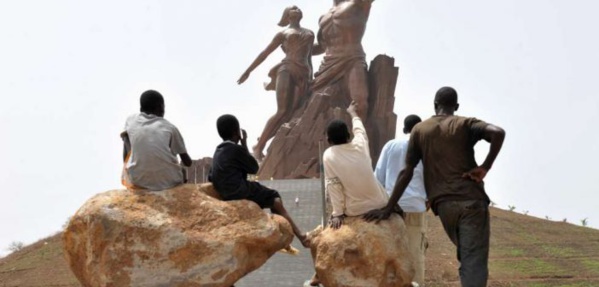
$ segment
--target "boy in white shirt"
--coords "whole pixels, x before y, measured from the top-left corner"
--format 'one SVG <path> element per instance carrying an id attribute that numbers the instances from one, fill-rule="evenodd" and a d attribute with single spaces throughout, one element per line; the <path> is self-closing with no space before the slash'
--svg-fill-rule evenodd
<path id="1" fill-rule="evenodd" d="M 327 139 L 331 146 L 324 153 L 323 159 L 326 188 L 331 200 L 332 212 L 330 226 L 335 229 L 341 227 L 344 216 L 361 216 L 373 208 L 379 208 L 386 205 L 388 197 L 384 189 L 374 176 L 372 172 L 372 162 L 369 151 L 368 138 L 363 124 L 356 112 L 357 104 L 353 101 L 347 110 L 352 119 L 354 137 L 350 142 L 350 136 L 347 126 L 343 121 L 335 120 L 330 123 L 327 128 Z"/>

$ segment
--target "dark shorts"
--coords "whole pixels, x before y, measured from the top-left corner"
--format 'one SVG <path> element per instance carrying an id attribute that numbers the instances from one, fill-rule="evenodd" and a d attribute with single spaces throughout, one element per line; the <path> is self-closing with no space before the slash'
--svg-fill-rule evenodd
<path id="1" fill-rule="evenodd" d="M 280 194 L 275 190 L 269 188 L 262 185 L 257 182 L 248 182 L 249 194 L 246 199 L 254 202 L 258 204 L 262 209 L 267 208 L 272 208 L 276 198 L 280 198 Z"/>

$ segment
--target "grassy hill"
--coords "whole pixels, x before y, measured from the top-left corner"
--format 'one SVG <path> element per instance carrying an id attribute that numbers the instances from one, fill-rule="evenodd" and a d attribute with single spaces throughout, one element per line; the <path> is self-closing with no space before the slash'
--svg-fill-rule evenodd
<path id="1" fill-rule="evenodd" d="M 492 209 L 491 216 L 492 232 L 490 262 L 490 286 L 599 286 L 599 230 L 581 227 L 566 223 L 549 221 L 498 209 Z M 67 267 L 62 251 L 61 234 L 59 233 L 29 246 L 0 260 L 0 287 L 17 286 L 21 287 L 38 286 L 80 286 Z M 459 286 L 457 270 L 458 263 L 455 258 L 455 249 L 446 236 L 438 219 L 429 214 L 429 249 L 427 253 L 427 274 L 428 286 Z"/>
<path id="2" fill-rule="evenodd" d="M 494 208 L 491 211 L 491 245 L 489 265 L 490 271 L 490 286 L 599 286 L 599 230 L 577 226 L 567 223 L 550 221 Z M 437 218 L 431 218 L 429 225 L 429 236 L 430 245 L 427 254 L 427 276 L 431 281 L 430 286 L 459 286 L 457 272 L 458 263 L 455 257 L 455 249 L 445 235 L 440 222 Z"/>

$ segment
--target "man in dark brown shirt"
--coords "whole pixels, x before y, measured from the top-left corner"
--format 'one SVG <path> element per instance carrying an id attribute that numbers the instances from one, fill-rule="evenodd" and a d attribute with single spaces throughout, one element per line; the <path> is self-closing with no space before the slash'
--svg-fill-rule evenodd
<path id="1" fill-rule="evenodd" d="M 457 93 L 452 87 L 442 87 L 435 96 L 435 107 L 436 115 L 414 127 L 409 143 L 405 168 L 398 177 L 391 197 L 386 207 L 368 212 L 364 217 L 368 221 L 387 219 L 393 210 L 412 177 L 414 169 L 420 160 L 423 160 L 424 180 L 428 199 L 435 214 L 439 216 L 447 234 L 457 247 L 457 257 L 461 264 L 459 270 L 462 286 L 471 286 L 475 287 L 486 286 L 488 275 L 488 259 L 490 230 L 488 205 L 490 201 L 484 189 L 483 179 L 492 166 L 502 146 L 506 134 L 503 129 L 474 118 L 467 118 L 453 115 L 458 108 Z M 483 164 L 477 165 L 474 155 L 474 145 L 482 138 L 490 143 L 490 150 Z"/>

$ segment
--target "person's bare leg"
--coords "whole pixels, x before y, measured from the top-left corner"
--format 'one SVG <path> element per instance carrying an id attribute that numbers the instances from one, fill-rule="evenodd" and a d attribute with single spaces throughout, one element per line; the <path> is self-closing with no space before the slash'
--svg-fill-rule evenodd
<path id="1" fill-rule="evenodd" d="M 298 238 L 304 247 L 309 247 L 309 241 L 308 243 L 306 234 L 302 233 L 298 227 L 292 219 L 283 205 L 281 198 L 277 197 L 274 201 L 273 206 L 271 209 L 272 212 L 276 214 L 280 215 L 286 219 L 290 224 L 292 228 L 294 233 Z"/>
<path id="2" fill-rule="evenodd" d="M 318 286 L 320 285 L 320 281 L 318 277 L 317 273 L 314 273 L 313 277 L 310 280 L 310 286 Z"/>
<path id="3" fill-rule="evenodd" d="M 368 102 L 369 93 L 368 80 L 368 76 L 367 71 L 363 64 L 357 63 L 352 68 L 349 74 L 348 79 L 348 88 L 351 100 L 355 101 L 358 105 L 357 113 L 364 123 L 366 123 L 368 112 L 369 105 Z"/>
<path id="4" fill-rule="evenodd" d="M 289 73 L 285 71 L 280 71 L 277 77 L 276 86 L 277 107 L 277 111 L 267 122 L 258 142 L 253 148 L 253 154 L 256 159 L 261 160 L 263 157 L 263 151 L 268 141 L 274 136 L 281 125 L 285 123 L 290 114 L 290 106 L 293 99 L 293 93 L 294 89 L 292 86 L 292 82 Z"/>

